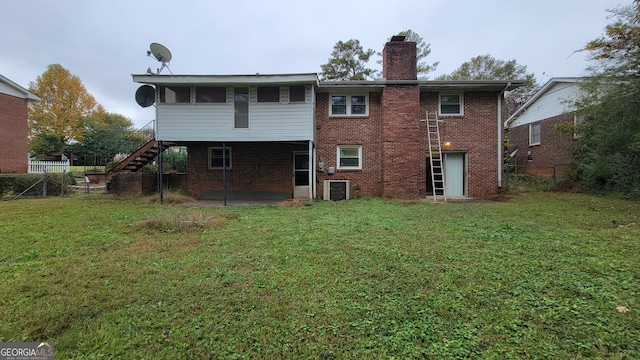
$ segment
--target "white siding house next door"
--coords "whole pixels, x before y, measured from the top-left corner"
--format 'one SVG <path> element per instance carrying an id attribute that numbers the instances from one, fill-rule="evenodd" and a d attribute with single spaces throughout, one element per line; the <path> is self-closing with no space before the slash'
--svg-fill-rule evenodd
<path id="1" fill-rule="evenodd" d="M 444 153 L 445 179 L 446 197 L 461 197 L 465 195 L 465 153 Z"/>

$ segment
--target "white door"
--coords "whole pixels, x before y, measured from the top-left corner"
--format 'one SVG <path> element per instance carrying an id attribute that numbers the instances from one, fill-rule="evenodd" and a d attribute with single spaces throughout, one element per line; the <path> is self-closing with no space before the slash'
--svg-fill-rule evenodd
<path id="1" fill-rule="evenodd" d="M 444 153 L 445 179 L 446 197 L 459 197 L 464 196 L 465 174 L 465 153 Z"/>
<path id="2" fill-rule="evenodd" d="M 309 170 L 309 157 L 308 153 L 294 153 L 294 194 L 294 198 L 309 199 Z"/>

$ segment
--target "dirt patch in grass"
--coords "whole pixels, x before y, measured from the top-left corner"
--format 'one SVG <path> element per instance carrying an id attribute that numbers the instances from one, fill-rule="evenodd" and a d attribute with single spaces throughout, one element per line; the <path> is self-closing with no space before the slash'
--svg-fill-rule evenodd
<path id="1" fill-rule="evenodd" d="M 207 230 L 220 229 L 225 228 L 229 222 L 237 217 L 230 214 L 214 215 L 202 213 L 177 213 L 175 214 L 160 215 L 142 220 L 138 225 L 141 229 L 151 230 L 155 232 L 174 233 L 194 232 Z"/>

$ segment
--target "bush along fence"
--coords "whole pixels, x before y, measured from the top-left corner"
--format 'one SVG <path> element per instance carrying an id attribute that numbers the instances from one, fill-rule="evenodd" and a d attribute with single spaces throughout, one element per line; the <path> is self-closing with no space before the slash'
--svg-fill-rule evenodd
<path id="1" fill-rule="evenodd" d="M 505 166 L 505 185 L 508 189 L 511 183 L 515 182 L 521 185 L 526 185 L 537 188 L 541 190 L 557 190 L 558 184 L 570 182 L 572 177 L 572 168 L 573 164 L 558 164 L 553 166 L 506 165 Z"/>
<path id="2" fill-rule="evenodd" d="M 4 199 L 16 199 L 20 197 L 56 196 L 65 194 L 67 191 L 66 186 L 75 182 L 70 173 L 65 173 L 20 174 L 4 174 L 0 175 L 0 197 Z"/>

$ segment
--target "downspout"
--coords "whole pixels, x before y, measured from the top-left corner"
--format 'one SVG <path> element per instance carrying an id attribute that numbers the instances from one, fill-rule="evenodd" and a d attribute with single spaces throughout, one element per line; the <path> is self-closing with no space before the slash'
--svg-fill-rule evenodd
<path id="1" fill-rule="evenodd" d="M 508 82 L 505 88 L 498 94 L 497 103 L 498 107 L 497 111 L 498 133 L 497 156 L 498 160 L 498 172 L 497 185 L 500 190 L 502 187 L 503 158 L 503 150 L 504 146 L 502 137 L 504 129 L 504 125 L 502 119 L 502 98 L 505 91 L 511 86 L 511 82 Z"/>

